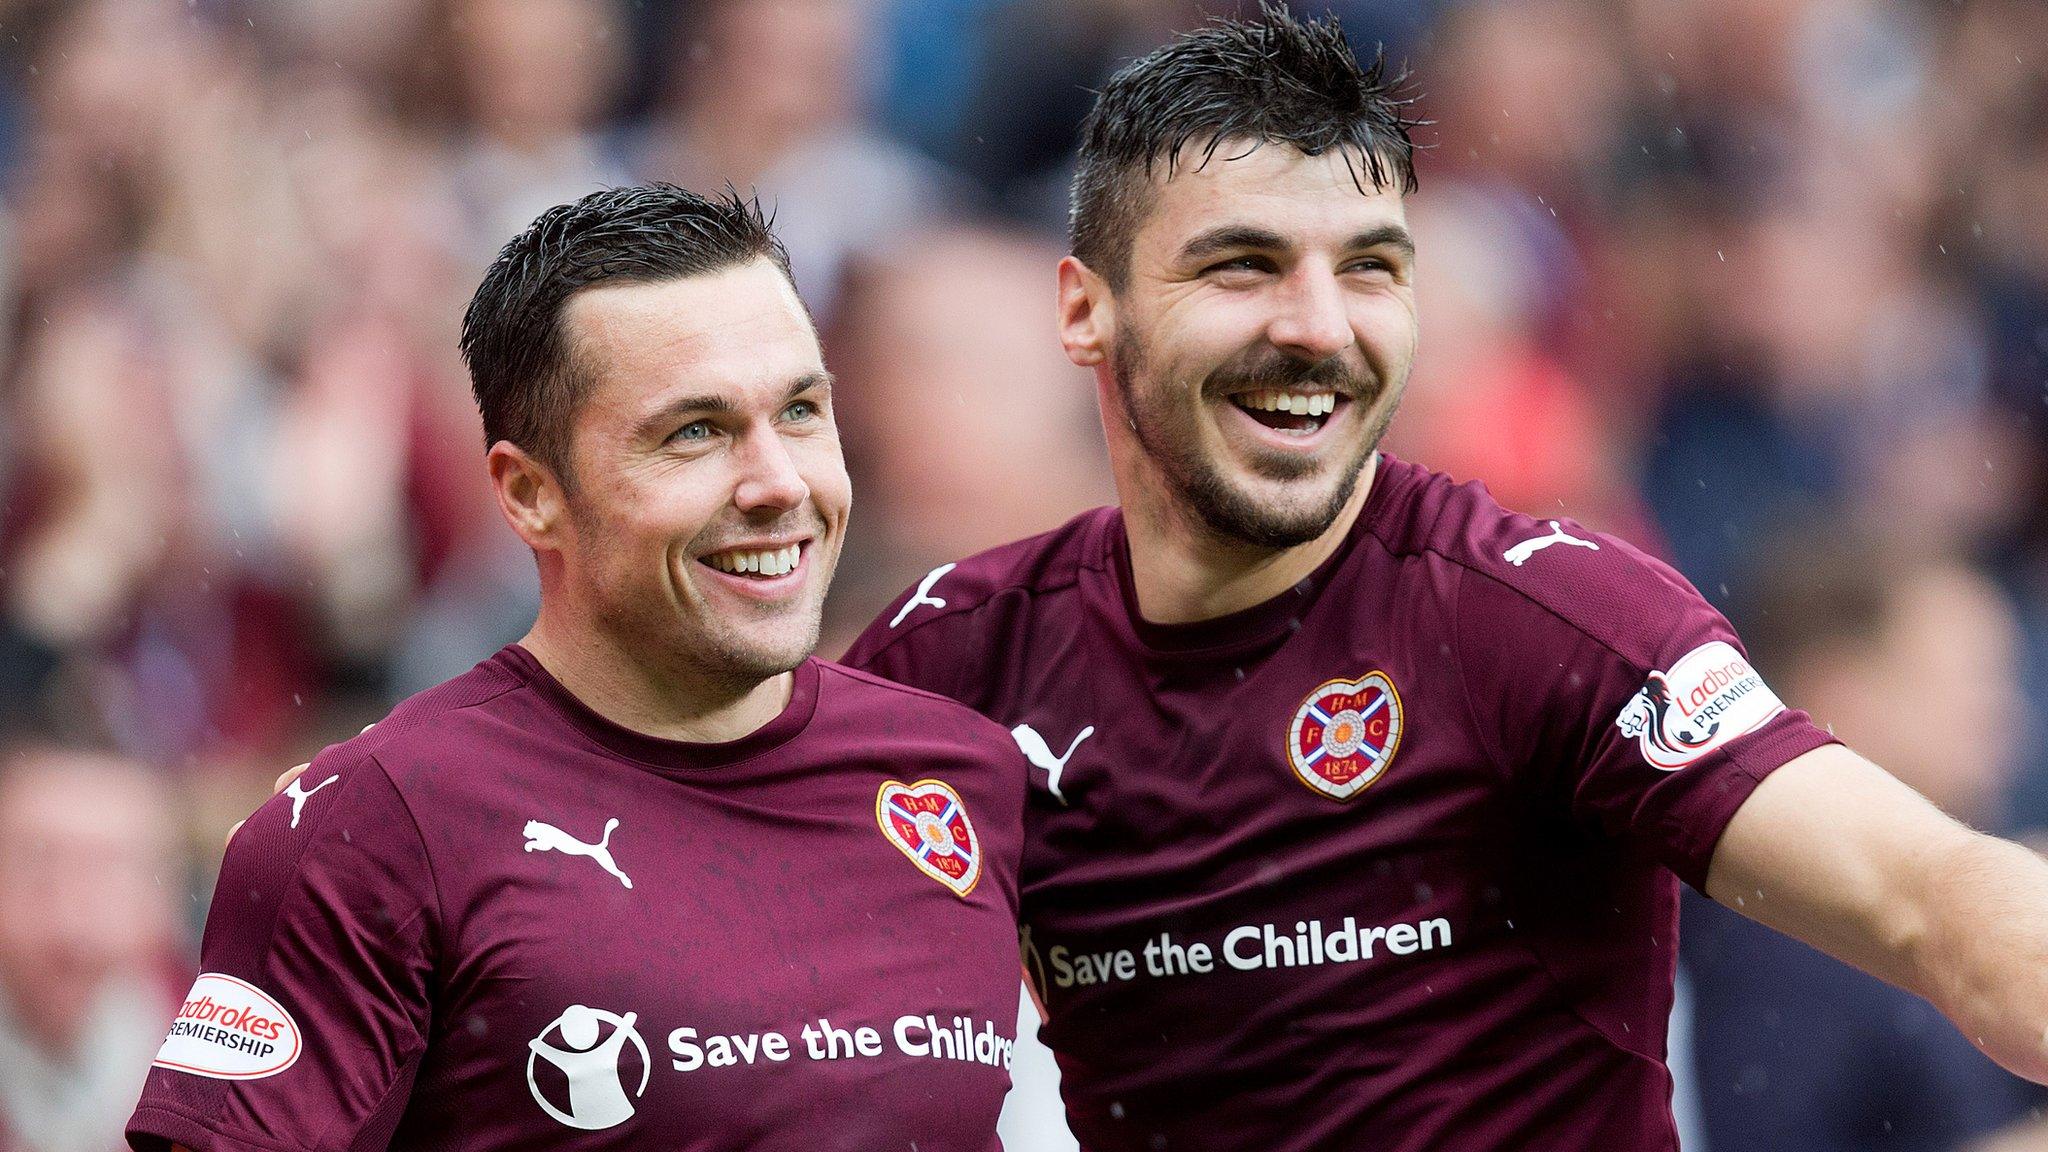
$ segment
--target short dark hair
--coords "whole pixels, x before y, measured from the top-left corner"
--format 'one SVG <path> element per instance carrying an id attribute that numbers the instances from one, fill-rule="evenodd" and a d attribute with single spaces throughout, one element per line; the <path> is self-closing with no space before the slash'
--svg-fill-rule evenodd
<path id="1" fill-rule="evenodd" d="M 567 460 L 570 423 L 591 382 L 578 368 L 561 322 L 567 302 L 579 290 L 601 284 L 651 283 L 708 274 L 767 258 L 787 277 L 788 255 L 755 197 L 743 197 L 732 188 L 709 198 L 667 183 L 601 190 L 548 210 L 505 245 L 485 275 L 465 313 L 460 344 L 483 421 L 486 447 L 506 439 L 550 467 L 564 484 L 571 483 Z"/>
<path id="2" fill-rule="evenodd" d="M 1082 125 L 1078 167 L 1071 192 L 1070 233 L 1073 254 L 1120 290 L 1126 278 L 1131 244 L 1148 206 L 1154 167 L 1163 163 L 1170 179 L 1185 148 L 1196 147 L 1205 165 L 1223 141 L 1287 144 L 1310 156 L 1341 148 L 1355 154 L 1351 174 L 1360 188 L 1416 190 L 1410 129 L 1423 122 L 1408 117 L 1403 75 L 1389 77 L 1383 50 L 1365 67 L 1350 48 L 1334 16 L 1300 21 L 1278 5 L 1266 4 L 1256 21 L 1217 20 L 1125 66 L 1108 81 Z"/>

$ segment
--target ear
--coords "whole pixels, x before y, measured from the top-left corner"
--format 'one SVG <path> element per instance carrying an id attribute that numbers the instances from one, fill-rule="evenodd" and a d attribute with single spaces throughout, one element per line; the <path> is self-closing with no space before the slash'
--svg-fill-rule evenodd
<path id="1" fill-rule="evenodd" d="M 511 527 L 529 547 L 537 551 L 560 549 L 559 537 L 567 522 L 566 496 L 560 483 L 549 468 L 509 441 L 499 440 L 491 445 L 487 458 L 487 466 L 502 513 Z"/>
<path id="2" fill-rule="evenodd" d="M 1070 254 L 1058 264 L 1058 319 L 1061 341 L 1070 360 L 1076 365 L 1090 367 L 1104 363 L 1114 342 L 1115 324 L 1114 299 L 1106 280 Z"/>

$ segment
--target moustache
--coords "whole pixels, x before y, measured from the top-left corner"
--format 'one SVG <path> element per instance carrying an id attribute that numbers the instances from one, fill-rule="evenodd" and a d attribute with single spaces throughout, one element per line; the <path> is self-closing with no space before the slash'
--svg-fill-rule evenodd
<path id="1" fill-rule="evenodd" d="M 1356 372 L 1340 358 L 1311 362 L 1283 356 L 1265 358 L 1251 365 L 1227 365 L 1213 372 L 1204 383 L 1204 396 L 1217 399 L 1253 390 L 1329 390 L 1353 400 L 1366 400 L 1378 391 L 1378 380 L 1369 373 Z"/>
<path id="2" fill-rule="evenodd" d="M 758 540 L 764 537 L 775 539 L 806 538 L 814 543 L 826 536 L 827 528 L 824 519 L 813 510 L 807 508 L 766 520 L 751 523 L 741 516 L 737 522 L 721 522 L 708 526 L 687 546 L 691 555 L 700 557 L 726 550 L 739 542 Z"/>

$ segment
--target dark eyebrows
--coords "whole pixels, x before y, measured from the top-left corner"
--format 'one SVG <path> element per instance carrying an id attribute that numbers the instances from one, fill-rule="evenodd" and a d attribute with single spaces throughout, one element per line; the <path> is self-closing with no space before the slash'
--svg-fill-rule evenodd
<path id="1" fill-rule="evenodd" d="M 1229 252 L 1248 250 L 1280 250 L 1288 246 L 1284 238 L 1269 230 L 1247 225 L 1224 225 L 1196 235 L 1181 247 L 1179 255 L 1182 260 L 1192 262 Z"/>
<path id="2" fill-rule="evenodd" d="M 1405 258 L 1412 261 L 1415 255 L 1415 245 L 1411 235 L 1405 227 L 1397 224 L 1386 224 L 1368 230 L 1351 238 L 1346 247 L 1354 251 L 1383 246 L 1391 246 L 1399 250 Z"/>
<path id="3" fill-rule="evenodd" d="M 784 404 L 806 392 L 817 390 L 829 395 L 833 384 L 833 378 L 831 372 L 822 370 L 803 374 L 791 382 L 783 397 Z"/>
<path id="4" fill-rule="evenodd" d="M 641 421 L 636 431 L 642 440 L 664 440 L 675 426 L 689 418 L 706 416 L 735 414 L 739 409 L 732 401 L 719 393 L 681 397 L 665 405 Z M 785 404 L 806 392 L 821 391 L 829 395 L 833 379 L 828 371 L 805 372 L 792 380 L 783 393 L 780 403 Z"/>
<path id="5" fill-rule="evenodd" d="M 1227 253 L 1249 251 L 1283 251 L 1291 246 L 1286 238 L 1275 232 L 1254 225 L 1224 225 L 1196 235 L 1184 244 L 1179 251 L 1180 260 L 1192 263 Z M 1408 260 L 1413 261 L 1416 246 L 1409 231 L 1401 225 L 1389 223 L 1378 226 L 1352 236 L 1345 245 L 1347 251 L 1359 251 L 1384 246 L 1395 247 Z"/>

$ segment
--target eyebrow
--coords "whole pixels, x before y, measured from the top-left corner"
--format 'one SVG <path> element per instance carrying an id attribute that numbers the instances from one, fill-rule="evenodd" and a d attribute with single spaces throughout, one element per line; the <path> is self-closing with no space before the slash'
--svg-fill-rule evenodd
<path id="1" fill-rule="evenodd" d="M 710 415 L 729 415 L 738 411 L 737 405 L 722 394 L 703 394 L 681 397 L 664 405 L 641 421 L 637 430 L 641 438 L 665 437 L 670 426 L 689 416 Z M 786 388 L 779 402 L 784 405 L 806 392 L 822 391 L 829 395 L 834 379 L 829 371 L 805 372 L 793 379 Z"/>
<path id="2" fill-rule="evenodd" d="M 1196 261 L 1228 252 L 1250 250 L 1281 250 L 1291 246 L 1279 233 L 1252 225 L 1225 225 L 1196 235 L 1180 248 L 1180 258 L 1186 261 Z M 1360 250 L 1383 246 L 1395 247 L 1411 260 L 1415 253 L 1415 244 L 1408 230 L 1399 224 L 1384 224 L 1354 235 L 1344 244 L 1347 250 Z"/>

